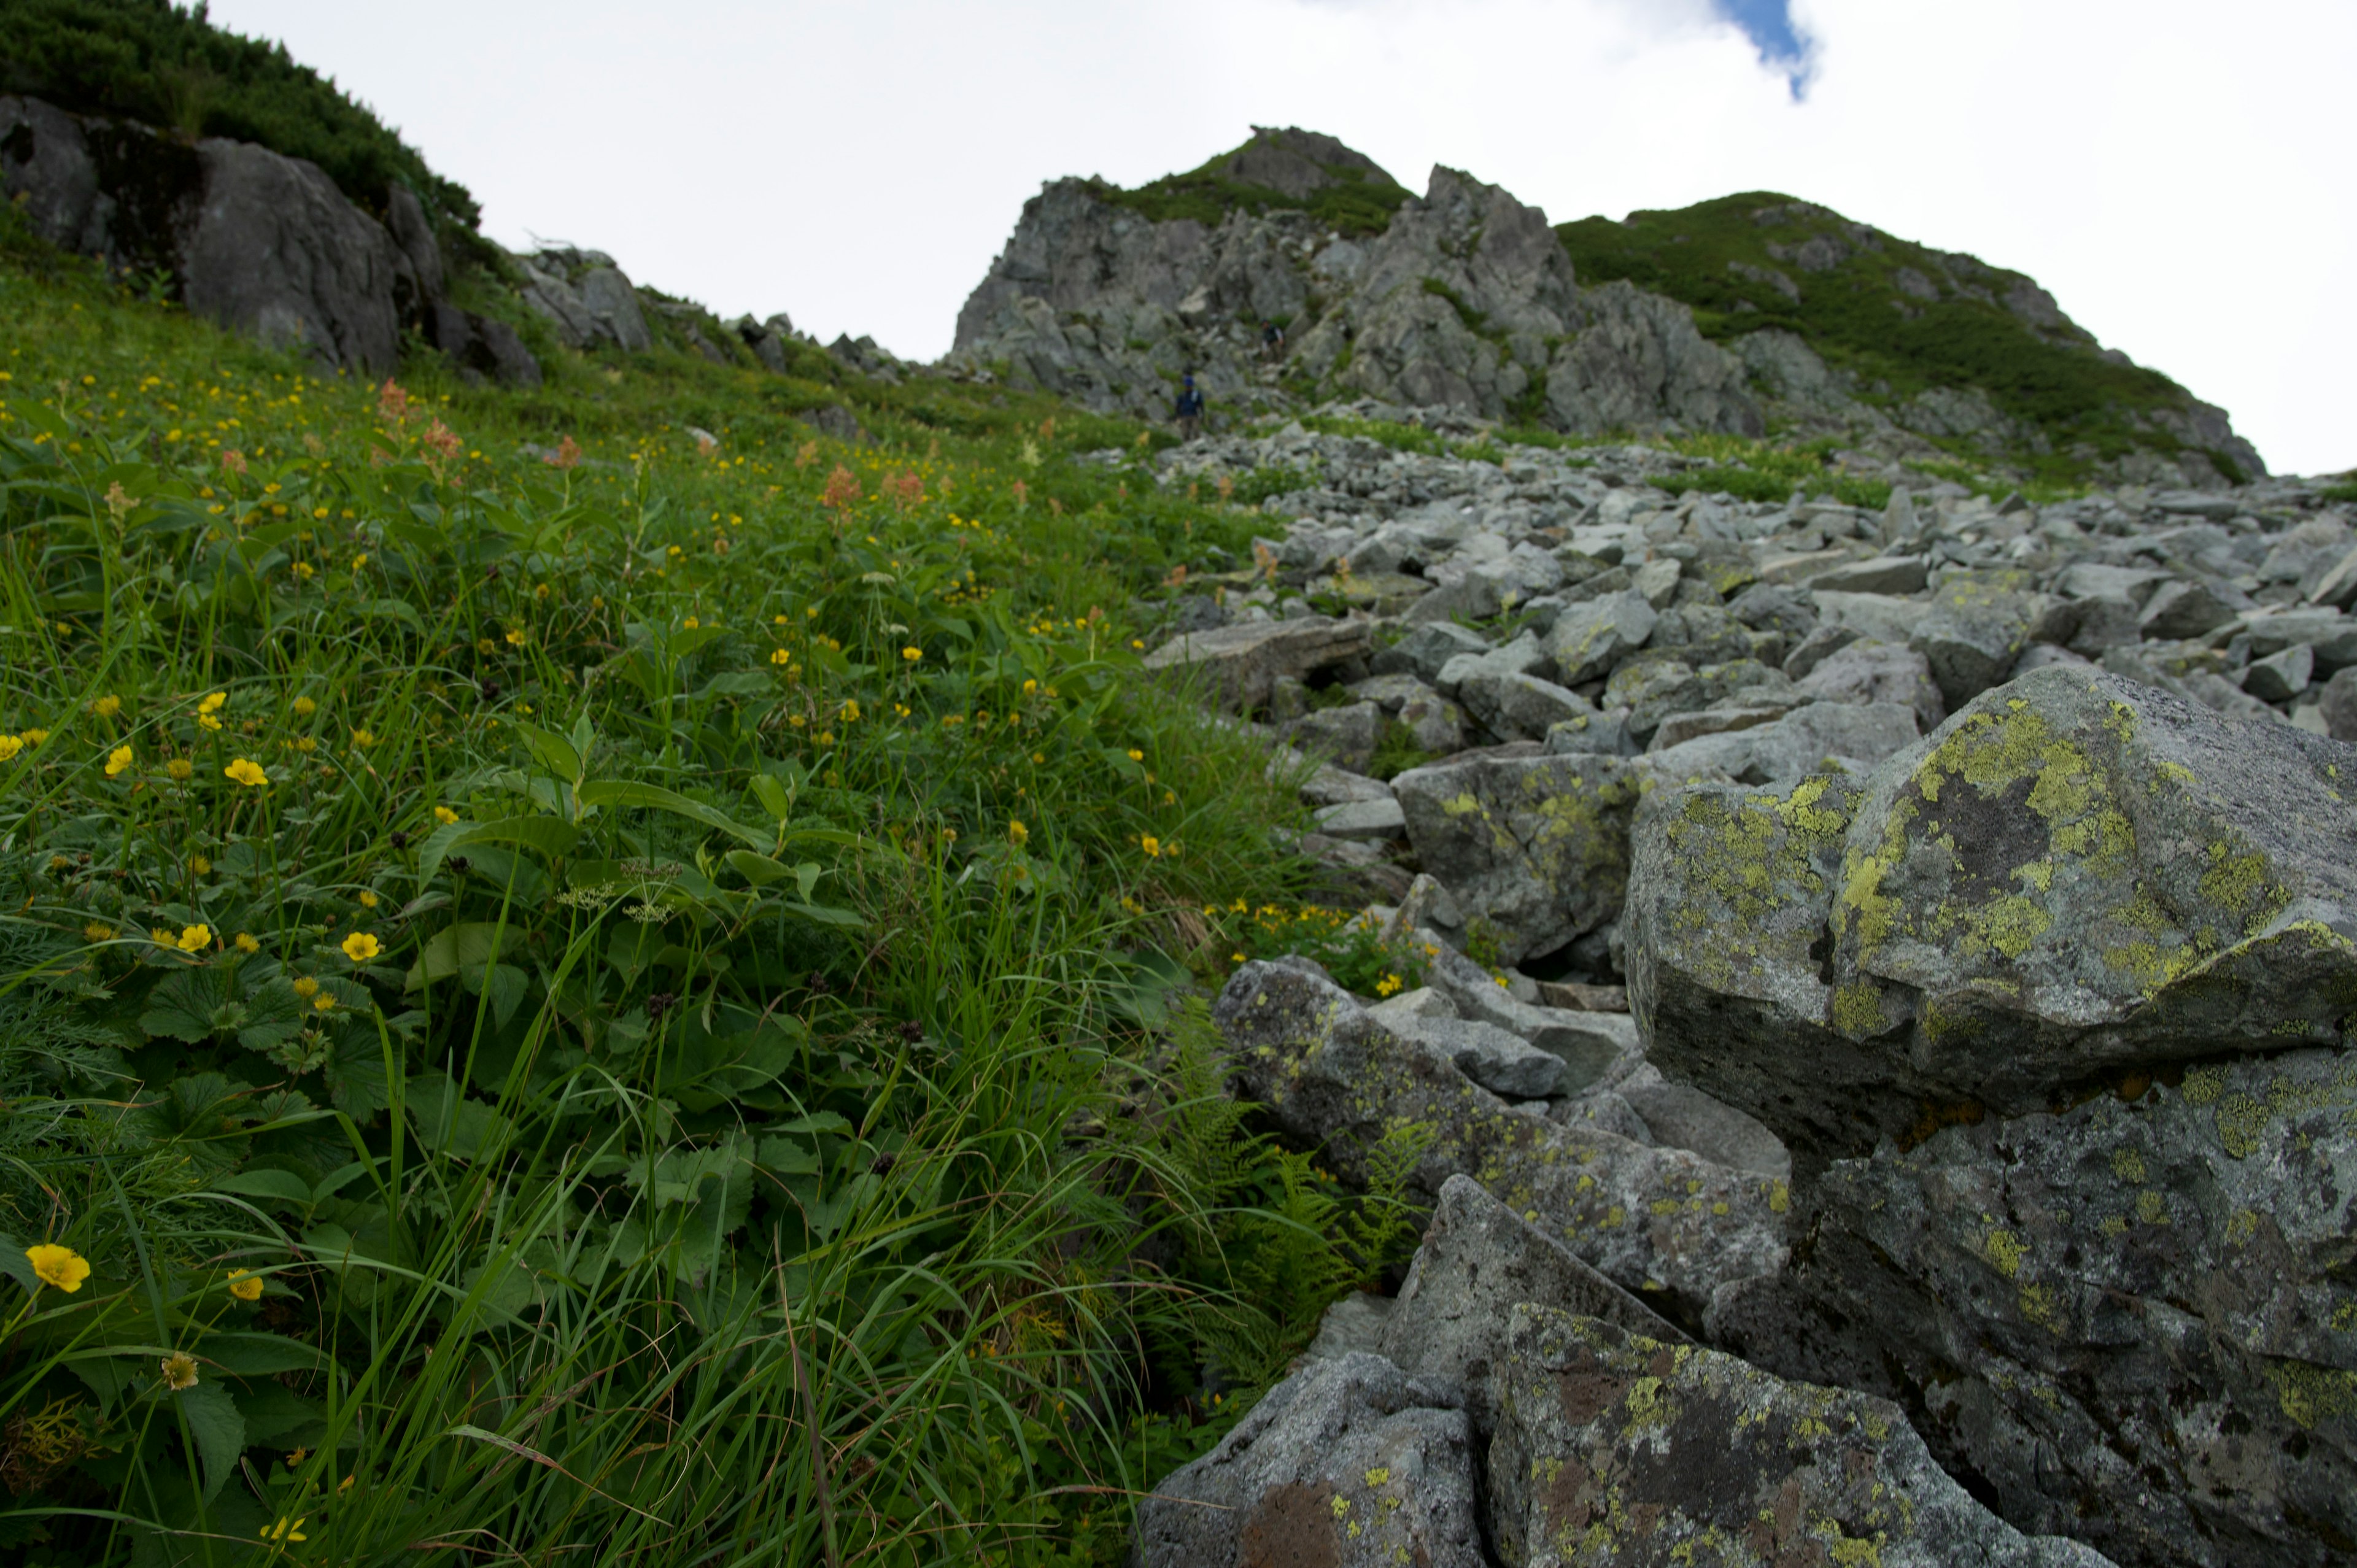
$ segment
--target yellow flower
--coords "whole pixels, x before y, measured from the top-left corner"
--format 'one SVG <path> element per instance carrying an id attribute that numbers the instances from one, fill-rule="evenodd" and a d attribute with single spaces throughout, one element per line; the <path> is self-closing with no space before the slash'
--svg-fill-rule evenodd
<path id="1" fill-rule="evenodd" d="M 1019 820 L 1014 820 L 1009 822 L 1008 835 L 1011 842 L 1018 845 L 1027 844 L 1029 834 L 1026 824 Z"/>
<path id="2" fill-rule="evenodd" d="M 234 945 L 241 953 L 251 955 L 260 950 L 261 944 L 258 940 L 249 933 L 240 931 L 234 939 Z"/>
<path id="3" fill-rule="evenodd" d="M 222 721 L 218 717 L 210 714 L 199 714 L 198 722 L 200 726 L 210 731 L 219 731 L 223 728 Z"/>
<path id="4" fill-rule="evenodd" d="M 511 629 L 505 633 L 505 641 L 513 646 L 522 646 L 527 641 L 527 635 L 522 629 Z"/>
<path id="5" fill-rule="evenodd" d="M 0 762 L 11 761 L 24 750 L 27 742 L 19 736 L 13 735 L 0 735 Z"/>
<path id="6" fill-rule="evenodd" d="M 224 775 L 233 781 L 250 787 L 258 787 L 268 783 L 267 775 L 259 765 L 249 759 L 238 758 L 224 768 Z"/>
<path id="7" fill-rule="evenodd" d="M 905 647 L 901 651 L 901 655 L 904 660 L 912 663 L 919 661 L 922 659 L 923 655 L 921 649 L 915 647 Z"/>
<path id="8" fill-rule="evenodd" d="M 290 1520 L 283 1515 L 274 1526 L 264 1526 L 260 1531 L 262 1540 L 274 1542 L 303 1542 L 308 1539 L 300 1528 L 307 1520 L 307 1517 L 298 1517 Z"/>
<path id="9" fill-rule="evenodd" d="M 351 733 L 351 742 L 354 746 L 363 748 L 374 746 L 376 738 L 371 732 L 366 729 L 354 729 Z"/>
<path id="10" fill-rule="evenodd" d="M 299 696 L 292 703 L 292 711 L 297 717 L 309 717 L 317 711 L 317 702 L 308 696 Z"/>
<path id="11" fill-rule="evenodd" d="M 78 1292 L 91 1272 L 89 1262 L 66 1246 L 43 1242 L 27 1249 L 26 1254 L 38 1279 L 43 1283 L 70 1294 Z"/>
<path id="12" fill-rule="evenodd" d="M 292 989 L 298 997 L 308 998 L 318 993 L 319 984 L 317 979 L 309 976 L 302 976 L 292 982 Z"/>
<path id="13" fill-rule="evenodd" d="M 211 864 L 207 857 L 200 855 L 191 856 L 189 865 L 192 873 L 199 876 L 209 875 L 211 869 Z"/>
<path id="14" fill-rule="evenodd" d="M 1158 858 L 1163 851 L 1160 841 L 1153 835 L 1142 835 L 1139 842 L 1144 854 L 1150 858 Z"/>
<path id="15" fill-rule="evenodd" d="M 379 940 L 370 933 L 355 932 L 347 937 L 340 949 L 350 960 L 357 963 L 376 958 L 382 950 Z"/>
<path id="16" fill-rule="evenodd" d="M 1379 997 L 1389 997 L 1404 988 L 1404 982 L 1397 974 L 1385 973 L 1377 983 L 1375 989 Z"/>
<path id="17" fill-rule="evenodd" d="M 447 807 L 437 805 L 434 810 L 434 814 L 437 822 L 445 825 L 455 823 L 459 821 L 458 813 Z"/>
<path id="18" fill-rule="evenodd" d="M 264 1282 L 259 1275 L 253 1274 L 242 1269 L 230 1271 L 227 1287 L 231 1294 L 239 1300 L 252 1302 L 259 1299 L 264 1290 Z"/>
<path id="19" fill-rule="evenodd" d="M 101 718 L 112 718 L 120 713 L 123 700 L 117 695 L 108 694 L 96 699 L 91 704 L 91 712 Z"/>
<path id="20" fill-rule="evenodd" d="M 226 693 L 215 692 L 205 696 L 199 701 L 198 711 L 200 715 L 214 714 L 226 704 Z"/>
<path id="21" fill-rule="evenodd" d="M 193 1358 L 185 1352 L 176 1352 L 162 1359 L 160 1365 L 163 1377 L 167 1389 L 174 1392 L 184 1391 L 198 1383 L 198 1365 Z"/>
<path id="22" fill-rule="evenodd" d="M 22 738 L 27 746 L 38 747 L 49 737 L 47 730 L 36 727 L 29 727 L 23 732 Z"/>
<path id="23" fill-rule="evenodd" d="M 1025 695 L 1034 695 L 1039 688 L 1036 679 L 1027 679 L 1023 684 L 1022 690 Z"/>
<path id="24" fill-rule="evenodd" d="M 108 941 L 113 939 L 117 933 L 115 929 L 101 922 L 92 921 L 85 925 L 83 931 L 86 940 L 93 943 Z"/>
<path id="25" fill-rule="evenodd" d="M 192 953 L 200 951 L 211 945 L 213 938 L 209 926 L 200 924 L 185 927 L 174 943 L 180 951 Z"/>
<path id="26" fill-rule="evenodd" d="M 312 999 L 312 1004 L 315 1011 L 324 1014 L 333 1011 L 338 1004 L 333 994 L 322 992 Z"/>
<path id="27" fill-rule="evenodd" d="M 105 776 L 112 778 L 119 775 L 133 766 L 134 751 L 130 746 L 126 745 L 111 751 L 104 768 Z"/>
<path id="28" fill-rule="evenodd" d="M 1144 758 L 1143 750 L 1133 748 L 1126 753 L 1130 759 L 1135 762 L 1142 762 Z"/>
<path id="29" fill-rule="evenodd" d="M 684 618 L 683 625 L 685 629 L 696 629 L 700 628 L 700 621 L 698 618 L 691 616 Z M 673 553 L 679 553 L 678 550 L 674 547 Z"/>
<path id="30" fill-rule="evenodd" d="M 380 897 L 372 891 L 364 889 L 358 896 L 358 901 L 363 908 L 372 909 L 378 907 Z"/>
<path id="31" fill-rule="evenodd" d="M 846 699 L 841 711 L 841 717 L 846 722 L 856 722 L 861 716 L 861 711 L 856 699 Z"/>
<path id="32" fill-rule="evenodd" d="M 158 945 L 168 948 L 177 948 L 177 939 L 168 928 L 151 928 L 149 932 L 150 940 Z"/>
<path id="33" fill-rule="evenodd" d="M 316 751 L 317 743 L 314 737 L 307 736 L 298 739 L 295 744 L 296 750 L 302 754 L 308 755 Z"/>
<path id="34" fill-rule="evenodd" d="M 188 758 L 177 757 L 168 760 L 166 766 L 167 774 L 176 781 L 186 781 L 193 777 L 193 762 Z"/>
<path id="35" fill-rule="evenodd" d="M 783 666 L 791 663 L 791 655 L 787 650 L 780 648 L 773 650 L 770 660 L 773 665 Z"/>

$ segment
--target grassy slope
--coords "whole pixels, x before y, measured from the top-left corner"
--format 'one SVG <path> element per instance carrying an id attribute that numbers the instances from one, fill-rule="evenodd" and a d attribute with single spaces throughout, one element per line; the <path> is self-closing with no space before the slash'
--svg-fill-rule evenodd
<path id="1" fill-rule="evenodd" d="M 1382 1201 L 1339 1202 L 1306 1158 L 1255 1142 L 1219 1098 L 1200 1023 L 1154 1028 L 1173 955 L 1214 980 L 1242 954 L 1312 948 L 1371 983 L 1389 956 L 1336 942 L 1267 834 L 1297 815 L 1245 743 L 1142 691 L 1123 607 L 1135 589 L 1249 540 L 1250 514 L 1152 492 L 1140 472 L 1073 462 L 1073 450 L 1140 445 L 1138 428 L 982 389 L 775 377 L 679 355 L 552 359 L 544 391 L 466 389 L 421 361 L 400 398 L 305 369 L 119 291 L 18 237 L 0 249 L 0 870 L 10 913 L 0 924 L 0 1268 L 17 1329 L 0 1354 L 0 1537 L 26 1563 L 247 1559 L 281 1519 L 342 1562 L 456 1562 L 480 1543 L 599 1545 L 611 1562 L 1111 1561 L 1123 1547 L 1127 1493 L 1211 1441 L 1241 1404 L 1195 1382 L 1211 1362 L 1246 1397 L 1305 1340 L 1320 1308 L 1403 1240 Z M 849 402 L 879 444 L 815 441 L 791 409 Z M 70 1247 L 95 1273 L 70 1294 L 28 1272 L 32 1243 Z M 196 1385 L 175 1393 L 158 1366 L 191 1354 Z M 519 450 L 571 441 L 578 465 L 554 467 Z"/>
<path id="2" fill-rule="evenodd" d="M 1640 211 L 1617 223 L 1598 216 L 1557 228 L 1583 283 L 1621 278 L 1689 304 L 1706 335 L 1723 341 L 1773 326 L 1803 336 L 1832 364 L 1855 371 L 1885 397 L 1904 398 L 1930 387 L 1984 387 L 2002 410 L 2043 433 L 2056 452 L 2043 462 L 2020 453 L 2036 468 L 2068 469 L 2074 446 L 2113 457 L 2137 445 L 2172 447 L 2169 438 L 2132 425 L 2134 411 L 2190 403 L 2190 395 L 2159 372 L 2101 360 L 2091 338 L 2072 328 L 2041 335 L 1999 303 L 2010 287 L 2029 282 L 2019 274 L 1981 265 L 1970 283 L 1995 296 L 1982 299 L 1955 289 L 1936 252 L 1770 192 L 1729 196 L 1674 211 Z M 1821 235 L 1839 242 L 1849 254 L 1830 271 L 1813 273 L 1770 252 L 1769 245 L 1797 246 Z M 1796 302 L 1776 288 L 1730 270 L 1731 264 L 1781 271 L 1800 286 Z M 1942 297 L 1927 301 L 1903 292 L 1897 278 L 1902 267 L 1939 283 Z M 1778 218 L 1763 225 L 1753 214 L 1773 207 Z"/>

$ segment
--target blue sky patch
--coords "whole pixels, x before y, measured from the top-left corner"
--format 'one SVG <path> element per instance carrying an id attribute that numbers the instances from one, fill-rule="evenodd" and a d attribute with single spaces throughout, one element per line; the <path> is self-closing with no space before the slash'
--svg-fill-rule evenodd
<path id="1" fill-rule="evenodd" d="M 1795 100 L 1802 97 L 1813 69 L 1809 41 L 1796 29 L 1790 14 L 1789 0 L 1711 0 L 1716 8 L 1753 40 L 1762 62 L 1786 73 Z"/>

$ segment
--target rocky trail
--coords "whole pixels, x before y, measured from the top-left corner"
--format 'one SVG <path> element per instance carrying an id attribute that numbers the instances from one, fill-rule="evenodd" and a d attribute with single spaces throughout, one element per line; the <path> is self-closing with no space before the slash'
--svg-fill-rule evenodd
<path id="1" fill-rule="evenodd" d="M 1361 920 L 1429 961 L 1426 985 L 1385 999 L 1350 994 L 1307 960 L 1246 964 L 1217 1000 L 1238 1091 L 1353 1178 L 1400 1126 L 1431 1130 L 1415 1180 L 1434 1219 L 1398 1294 L 1344 1301 L 1299 1367 L 1211 1454 L 1167 1477 L 1140 1515 L 1144 1563 L 2332 1563 L 2357 1555 L 2357 1069 L 2347 1033 L 2357 988 L 2357 549 L 2348 504 L 2292 478 L 2210 491 L 2121 489 L 2043 507 L 1942 486 L 1897 490 L 1885 510 L 1669 493 L 1645 482 L 1688 461 L 1648 446 L 1450 458 L 1293 425 L 1167 454 L 1165 485 L 1294 472 L 1255 567 L 1171 596 L 1172 633 L 1147 663 L 1265 728 L 1321 825 L 1303 844 L 1367 903 Z"/>

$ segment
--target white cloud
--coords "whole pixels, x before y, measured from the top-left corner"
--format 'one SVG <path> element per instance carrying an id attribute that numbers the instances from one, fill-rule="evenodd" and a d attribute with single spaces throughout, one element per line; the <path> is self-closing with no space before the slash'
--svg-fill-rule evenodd
<path id="1" fill-rule="evenodd" d="M 1469 169 L 1565 218 L 1676 205 L 1751 188 L 1801 194 L 1898 233 L 2032 273 L 2096 334 L 2227 408 L 2276 467 L 2316 471 L 2357 462 L 2344 371 L 2357 353 L 2357 324 L 2341 301 L 2357 217 L 2345 162 L 2342 63 L 2357 53 L 2357 10 L 2338 0 L 2255 0 L 2226 16 L 2206 0 L 1799 0 L 1793 20 L 1816 41 L 1817 74 L 1805 103 L 1704 0 L 1243 0 L 789 5 L 686 0 L 658 9 L 618 0 L 413 0 L 399 8 L 302 0 L 214 0 L 217 21 L 273 37 L 373 104 L 484 202 L 489 231 L 512 244 L 536 233 L 610 250 L 636 277 L 727 312 L 785 310 L 819 335 L 865 332 L 912 357 L 943 350 L 959 306 L 1044 178 L 1094 172 L 1128 185 L 1198 163 L 1261 124 L 1298 124 L 1340 134 L 1418 188 L 1434 161 Z"/>

